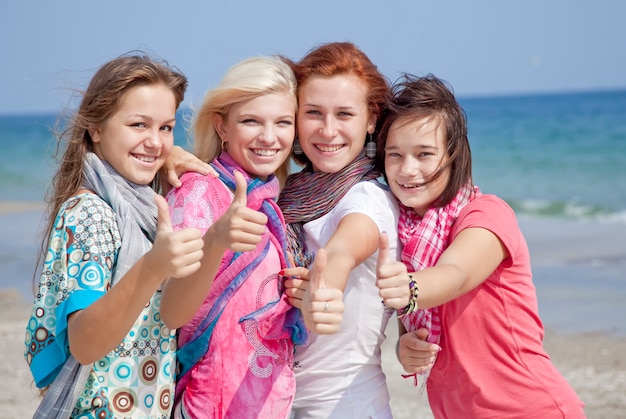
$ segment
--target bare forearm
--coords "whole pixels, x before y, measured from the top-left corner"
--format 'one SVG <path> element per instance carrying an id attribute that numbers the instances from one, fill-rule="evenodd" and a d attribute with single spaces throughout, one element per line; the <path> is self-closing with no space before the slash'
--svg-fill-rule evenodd
<path id="1" fill-rule="evenodd" d="M 184 278 L 170 278 L 165 285 L 163 292 L 161 306 L 161 315 L 163 320 L 168 327 L 172 329 L 176 329 L 181 327 L 189 322 L 205 300 L 210 290 L 224 254 L 224 249 L 220 247 L 213 247 L 205 250 L 201 263 L 201 267 L 193 274 Z"/>
<path id="2" fill-rule="evenodd" d="M 329 287 L 337 288 L 344 291 L 348 280 L 349 274 L 355 266 L 355 260 L 349 252 L 335 250 L 330 253 L 327 248 L 328 259 L 325 271 L 327 274 L 325 275 L 326 283 Z"/>
<path id="3" fill-rule="evenodd" d="M 418 304 L 419 308 L 429 308 L 438 306 L 456 298 L 462 294 L 463 285 L 468 281 L 465 274 L 457 267 L 453 265 L 439 265 L 428 269 L 411 274 L 414 278 L 419 288 Z"/>

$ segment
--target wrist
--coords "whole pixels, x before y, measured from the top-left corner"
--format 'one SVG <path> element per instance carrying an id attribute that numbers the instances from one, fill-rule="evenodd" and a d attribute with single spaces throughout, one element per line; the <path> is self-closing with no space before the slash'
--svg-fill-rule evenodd
<path id="1" fill-rule="evenodd" d="M 403 308 L 397 310 L 398 319 L 406 315 L 415 312 L 418 308 L 418 304 L 417 300 L 419 295 L 419 289 L 417 284 L 412 275 L 408 273 L 409 281 L 409 288 L 410 292 L 409 303 Z"/>

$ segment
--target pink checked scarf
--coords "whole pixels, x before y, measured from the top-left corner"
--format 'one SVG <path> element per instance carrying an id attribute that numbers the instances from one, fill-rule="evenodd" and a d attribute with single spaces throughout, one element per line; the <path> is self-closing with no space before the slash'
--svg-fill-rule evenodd
<path id="1" fill-rule="evenodd" d="M 398 233 L 402 246 L 401 260 L 406 265 L 409 272 L 415 272 L 435 265 L 443 252 L 448 247 L 451 228 L 463 207 L 481 193 L 477 187 L 468 185 L 459 191 L 448 205 L 430 208 L 422 218 L 412 209 L 400 204 L 401 211 L 398 224 Z M 438 306 L 430 309 L 418 309 L 413 313 L 404 316 L 401 320 L 408 333 L 425 327 L 429 332 L 427 342 L 439 344 L 441 332 L 441 320 Z"/>

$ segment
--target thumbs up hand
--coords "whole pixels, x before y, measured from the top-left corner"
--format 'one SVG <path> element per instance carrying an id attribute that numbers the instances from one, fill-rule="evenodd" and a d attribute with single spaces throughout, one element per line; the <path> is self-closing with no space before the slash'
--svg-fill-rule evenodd
<path id="1" fill-rule="evenodd" d="M 302 310 L 307 328 L 316 333 L 321 334 L 332 334 L 337 332 L 340 328 L 342 320 L 344 308 L 343 297 L 343 291 L 336 288 L 328 288 L 325 281 L 327 257 L 325 249 L 321 248 L 316 253 L 309 275 L 309 285 L 303 296 L 302 305 Z"/>
<path id="2" fill-rule="evenodd" d="M 411 295 L 408 272 L 404 264 L 391 258 L 389 252 L 389 239 L 386 231 L 380 234 L 377 267 L 377 278 L 376 285 L 379 289 L 379 294 L 386 306 L 396 309 L 402 309 L 408 305 Z"/>
<path id="3" fill-rule="evenodd" d="M 160 280 L 171 277 L 185 277 L 195 272 L 200 266 L 200 260 L 203 255 L 203 242 L 201 232 L 195 228 L 188 228 L 177 231 L 173 230 L 169 212 L 168 204 L 162 196 L 156 194 L 155 199 L 158 213 L 156 238 L 150 251 L 146 254 L 147 262 L 146 266 L 160 273 Z"/>
<path id="4" fill-rule="evenodd" d="M 442 350 L 440 346 L 426 340 L 429 334 L 427 329 L 422 328 L 415 331 L 406 333 L 400 336 L 398 347 L 398 358 L 405 371 L 411 374 L 424 372 L 432 367 L 436 359 L 436 354 Z"/>
<path id="5" fill-rule="evenodd" d="M 241 173 L 236 171 L 234 174 L 236 187 L 233 200 L 229 208 L 210 228 L 211 234 L 205 236 L 207 239 L 216 240 L 221 247 L 228 248 L 233 251 L 238 252 L 250 251 L 255 249 L 257 244 L 261 241 L 268 219 L 266 215 L 260 212 L 247 207 L 247 184 L 245 178 Z"/>

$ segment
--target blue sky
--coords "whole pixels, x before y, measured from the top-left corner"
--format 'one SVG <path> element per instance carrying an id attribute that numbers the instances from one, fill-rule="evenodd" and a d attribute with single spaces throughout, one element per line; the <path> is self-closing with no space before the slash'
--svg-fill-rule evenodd
<path id="1" fill-rule="evenodd" d="M 85 0 L 6 0 L 0 6 L 0 114 L 54 112 L 71 105 L 72 91 L 84 87 L 96 68 L 106 61 L 131 50 L 139 49 L 166 59 L 185 73 L 190 81 L 186 104 L 198 104 L 207 89 L 214 87 L 228 67 L 242 59 L 253 55 L 282 54 L 296 60 L 319 43 L 351 40 L 364 50 L 390 80 L 395 80 L 403 71 L 418 74 L 433 73 L 451 83 L 459 97 L 619 88 L 626 89 L 626 1 L 618 0 L 377 0 L 318 0 L 313 2 L 298 0 L 229 0 L 216 1 L 110 0 L 97 2 Z"/>

